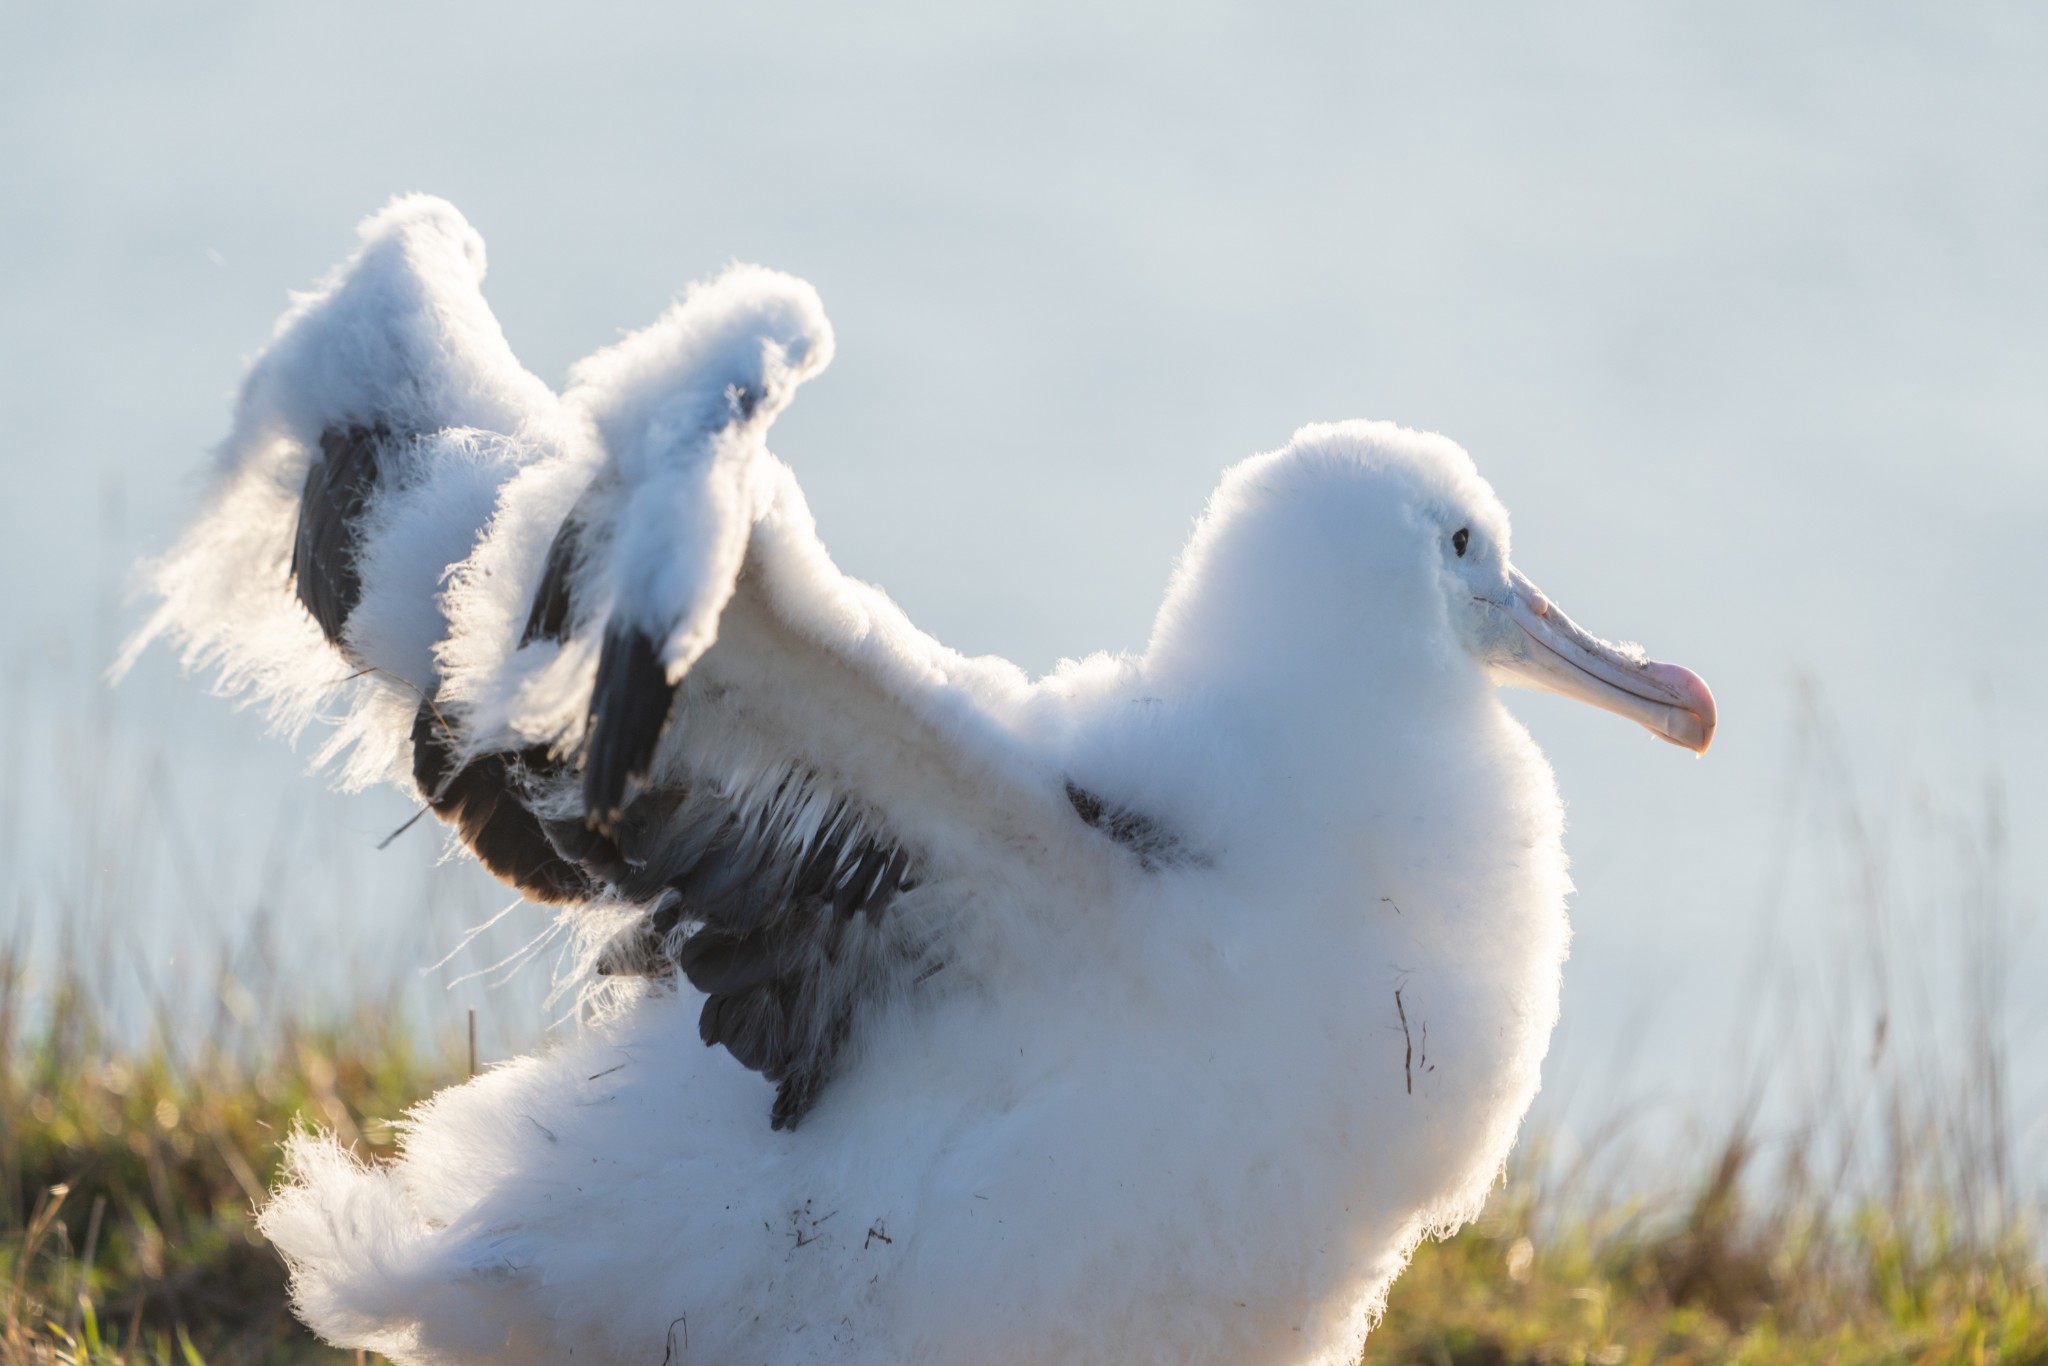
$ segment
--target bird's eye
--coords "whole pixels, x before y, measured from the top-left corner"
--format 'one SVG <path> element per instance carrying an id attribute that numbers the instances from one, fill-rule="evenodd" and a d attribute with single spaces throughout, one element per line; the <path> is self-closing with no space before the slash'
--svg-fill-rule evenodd
<path id="1" fill-rule="evenodd" d="M 1461 528 L 1453 534 L 1451 541 L 1455 554 L 1462 558 L 1466 553 L 1470 536 L 1469 528 Z"/>

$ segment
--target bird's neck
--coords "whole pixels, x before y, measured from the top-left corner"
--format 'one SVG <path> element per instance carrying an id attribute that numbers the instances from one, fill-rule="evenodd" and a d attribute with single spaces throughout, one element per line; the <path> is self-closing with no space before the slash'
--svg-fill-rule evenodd
<path id="1" fill-rule="evenodd" d="M 1390 866 L 1418 823 L 1446 815 L 1444 809 L 1489 803 L 1506 775 L 1495 771 L 1500 764 L 1518 770 L 1527 764 L 1516 728 L 1477 669 L 1428 670 L 1358 657 L 1337 661 L 1322 656 L 1293 669 L 1210 669 L 1191 674 L 1154 673 L 1148 658 L 1139 687 L 1157 702 L 1160 725 L 1156 783 L 1162 802 L 1183 805 L 1200 841 L 1236 848 L 1248 828 L 1282 833 L 1268 850 L 1278 858 L 1352 859 Z"/>
<path id="2" fill-rule="evenodd" d="M 1220 724 L 1254 737 L 1257 748 L 1288 767 L 1350 772 L 1439 744 L 1452 745 L 1480 712 L 1492 709 L 1493 685 L 1442 629 L 1417 629 L 1409 611 L 1370 615 L 1319 612 L 1315 603 L 1264 604 L 1256 599 L 1227 597 L 1186 612 L 1157 635 L 1141 666 L 1150 692 L 1214 712 Z"/>

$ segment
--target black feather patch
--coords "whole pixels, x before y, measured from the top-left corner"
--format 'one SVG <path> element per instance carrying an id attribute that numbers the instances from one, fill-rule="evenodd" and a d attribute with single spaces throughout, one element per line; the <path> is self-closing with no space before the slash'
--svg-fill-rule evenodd
<path id="1" fill-rule="evenodd" d="M 431 703 L 422 703 L 413 728 L 414 776 L 438 817 L 457 828 L 465 842 L 491 872 L 533 900 L 545 903 L 584 902 L 598 895 L 602 887 L 575 862 L 564 856 L 525 801 L 533 773 L 549 764 L 545 749 L 483 755 L 457 768 L 453 739 L 444 720 Z"/>
<path id="2" fill-rule="evenodd" d="M 584 762 L 584 806 L 587 819 L 602 831 L 610 828 L 621 816 L 627 786 L 648 773 L 677 688 L 668 682 L 654 642 L 635 628 L 615 626 L 606 632 L 589 707 L 589 733 Z"/>
<path id="3" fill-rule="evenodd" d="M 841 1009 L 834 1018 L 821 1045 L 806 1054 L 795 1057 L 777 1078 L 777 1096 L 771 1108 L 771 1129 L 777 1131 L 795 1128 L 814 1103 L 830 1076 L 833 1064 L 851 1032 L 852 1014 L 850 1007 Z"/>
<path id="4" fill-rule="evenodd" d="M 829 1074 L 826 1065 L 804 1065 L 793 1071 L 778 1083 L 776 1099 L 771 1108 L 771 1129 L 775 1131 L 793 1130 L 813 1104 Z M 828 1054 L 824 1063 L 831 1061 Z"/>
<path id="5" fill-rule="evenodd" d="M 1155 871 L 1161 863 L 1175 861 L 1181 853 L 1179 840 L 1152 818 L 1141 813 L 1107 804 L 1097 795 L 1069 780 L 1065 784 L 1066 797 L 1082 821 L 1132 851 L 1146 871 Z"/>
<path id="6" fill-rule="evenodd" d="M 905 982 L 937 969 L 918 947 L 873 937 L 896 899 L 917 884 L 915 857 L 840 802 L 820 814 L 799 798 L 816 790 L 817 777 L 795 771 L 786 778 L 767 805 L 738 809 L 717 785 L 666 781 L 634 799 L 605 837 L 605 851 L 624 875 L 606 878 L 622 898 L 652 906 L 653 914 L 619 935 L 600 955 L 600 970 L 608 975 L 682 976 L 708 996 L 699 1020 L 701 1035 L 778 1085 L 770 1122 L 779 1129 L 797 1125 L 825 1087 L 861 1003 L 888 989 L 889 973 L 867 976 L 893 960 Z M 786 824 L 808 809 L 807 833 L 799 835 Z M 671 933 L 681 924 L 694 927 L 678 944 Z M 862 954 L 862 967 L 849 961 L 849 952 Z"/>
<path id="7" fill-rule="evenodd" d="M 771 983 L 792 970 L 790 937 L 762 929 L 749 933 L 736 933 L 707 927 L 686 939 L 676 957 L 676 964 L 695 987 L 709 994 L 734 994 Z"/>
<path id="8" fill-rule="evenodd" d="M 736 994 L 711 996 L 700 1015 L 700 1035 L 707 1045 L 724 1045 L 742 1065 L 775 1078 L 779 1063 L 791 1054 L 791 1029 L 784 1005 L 773 985 L 760 985 Z"/>
<path id="9" fill-rule="evenodd" d="M 563 857 L 583 867 L 593 878 L 616 885 L 630 876 L 631 870 L 615 840 L 610 836 L 592 829 L 582 820 L 552 820 L 543 818 L 540 823 L 546 837 Z"/>
<path id="10" fill-rule="evenodd" d="M 357 558 L 364 516 L 371 493 L 379 481 L 381 452 L 391 433 L 381 422 L 371 426 L 354 425 L 324 430 L 320 438 L 321 458 L 310 463 L 303 490 L 290 570 L 296 594 L 331 643 L 341 646 L 344 623 L 361 599 L 361 586 Z"/>
<path id="11" fill-rule="evenodd" d="M 568 639 L 572 618 L 571 581 L 580 549 L 580 525 L 573 516 L 564 521 L 549 547 L 541 580 L 520 640 L 522 646 L 539 639 L 559 642 Z"/>
<path id="12" fill-rule="evenodd" d="M 870 844 L 862 853 L 835 893 L 832 904 L 836 919 L 845 920 L 867 904 L 869 894 L 876 886 L 887 865 L 889 851 Z"/>

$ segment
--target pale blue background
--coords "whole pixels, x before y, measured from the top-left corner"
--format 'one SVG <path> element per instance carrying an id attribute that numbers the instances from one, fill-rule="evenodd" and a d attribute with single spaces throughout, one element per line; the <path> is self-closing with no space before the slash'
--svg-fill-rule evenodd
<path id="1" fill-rule="evenodd" d="M 533 975 L 495 995 L 414 974 L 503 899 L 471 868 L 439 869 L 425 828 L 375 854 L 403 804 L 313 795 L 292 756 L 153 661 L 113 697 L 96 678 L 136 611 L 119 603 L 128 564 L 169 542 L 240 374 L 286 298 L 352 249 L 352 224 L 398 190 L 451 197 L 490 242 L 489 294 L 521 356 L 548 380 L 733 257 L 811 278 L 837 323 L 841 357 L 776 430 L 837 555 L 947 642 L 1046 669 L 1061 655 L 1140 645 L 1172 558 L 1219 469 L 1313 419 L 1376 415 L 1445 431 L 1469 447 L 1515 513 L 1519 564 L 1584 624 L 1698 669 L 1723 701 L 1722 739 L 1699 763 L 1613 718 L 1544 697 L 1516 702 L 1558 765 L 1582 892 L 1545 1117 L 1583 1134 L 1620 1108 L 1713 1127 L 1734 1093 L 1767 1076 L 1795 1108 L 1829 1058 L 1856 1058 L 1885 995 L 1895 1047 L 1920 1047 L 1933 1071 L 1963 1059 L 1964 949 L 1992 909 L 2011 922 L 1992 956 L 2013 995 L 1997 1024 L 2023 1064 L 2011 1105 L 2043 1171 L 2039 915 L 2047 882 L 2042 578 L 2048 551 L 2048 9 L 2023 5 L 851 6 L 9 6 L 0 11 L 0 459 L 5 463 L 4 634 L 0 911 L 47 948 L 68 922 L 113 995 L 209 993 L 219 943 L 239 945 L 244 977 L 294 1000 L 396 987 L 423 1016 L 482 1001 L 494 1049 L 531 1043 L 540 1021 Z M 540 922 L 517 911 L 486 939 L 506 952 Z M 278 948 L 265 968 L 246 928 L 260 908 Z"/>

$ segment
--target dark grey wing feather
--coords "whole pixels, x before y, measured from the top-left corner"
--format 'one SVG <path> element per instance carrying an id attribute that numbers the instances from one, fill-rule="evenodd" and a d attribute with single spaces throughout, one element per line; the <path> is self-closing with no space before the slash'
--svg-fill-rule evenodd
<path id="1" fill-rule="evenodd" d="M 589 730 L 585 748 L 583 800 L 586 817 L 600 830 L 609 828 L 622 815 L 627 786 L 647 775 L 676 695 L 676 685 L 668 682 L 655 642 L 637 628 L 614 626 L 608 629 L 602 647 L 589 709 Z"/>
<path id="2" fill-rule="evenodd" d="M 291 561 L 291 575 L 296 594 L 333 645 L 342 647 L 344 625 L 360 600 L 362 591 L 358 563 L 363 521 L 380 478 L 384 451 L 391 438 L 389 427 L 382 423 L 327 428 L 320 436 L 321 457 L 310 463 L 305 479 Z"/>
<path id="3" fill-rule="evenodd" d="M 827 1086 L 861 1005 L 929 976 L 942 966 L 931 948 L 888 919 L 892 905 L 918 885 L 924 858 L 880 819 L 831 794 L 820 775 L 795 765 L 748 796 L 735 794 L 719 781 L 665 770 L 659 785 L 623 800 L 606 823 L 535 816 L 534 809 L 561 810 L 589 792 L 591 763 L 631 773 L 604 744 L 591 743 L 581 784 L 569 766 L 539 750 L 481 757 L 450 774 L 433 759 L 448 752 L 436 714 L 423 707 L 416 733 L 420 783 L 493 871 L 540 900 L 579 900 L 605 893 L 650 909 L 600 954 L 599 973 L 659 978 L 679 974 L 707 996 L 698 1020 L 700 1036 L 777 1085 L 770 1125 L 779 1130 L 799 1123 Z M 1110 802 L 1070 780 L 1066 797 L 1079 820 L 1129 852 L 1149 872 L 1166 863 L 1203 860 L 1153 817 Z M 644 691 L 604 693 L 644 707 L 641 734 L 649 756 L 680 690 L 658 680 L 652 646 L 620 638 L 611 687 L 620 688 L 617 659 L 638 660 Z"/>
<path id="4" fill-rule="evenodd" d="M 581 542 L 581 522 L 573 515 L 565 519 L 549 547 L 541 580 L 520 640 L 522 646 L 541 640 L 561 642 L 569 638 L 573 622 L 572 577 L 578 566 Z"/>
<path id="5" fill-rule="evenodd" d="M 491 872 L 533 900 L 553 904 L 586 902 L 602 894 L 603 882 L 574 857 L 563 853 L 528 803 L 534 792 L 560 771 L 543 749 L 485 754 L 458 765 L 455 739 L 445 718 L 430 701 L 418 710 L 412 734 L 415 780 L 439 819 L 456 827 L 465 842 Z M 584 849 L 594 855 L 600 854 L 599 836 Z"/>
<path id="6" fill-rule="evenodd" d="M 687 938 L 675 956 L 676 965 L 698 989 L 714 995 L 735 995 L 775 982 L 797 968 L 796 955 L 789 951 L 793 946 L 766 932 L 736 933 L 707 926 Z"/>
<path id="7" fill-rule="evenodd" d="M 1205 863 L 1202 857 L 1188 853 L 1177 836 L 1153 817 L 1126 807 L 1114 805 L 1069 779 L 1064 787 L 1070 805 L 1084 823 L 1130 851 L 1147 872 L 1157 871 L 1162 865 L 1184 862 Z"/>
<path id="8" fill-rule="evenodd" d="M 700 1036 L 778 1084 L 772 1127 L 789 1128 L 802 1118 L 827 1080 L 859 1004 L 930 967 L 921 948 L 886 922 L 892 903 L 917 885 L 918 855 L 841 801 L 808 823 L 797 816 L 821 790 L 816 775 L 791 770 L 759 804 L 737 803 L 715 784 L 667 785 L 634 799 L 613 828 L 618 860 L 629 872 L 614 888 L 628 899 L 652 903 L 656 910 L 607 949 L 600 963 L 604 972 L 659 976 L 678 971 L 708 997 L 700 1017 Z"/>
<path id="9" fill-rule="evenodd" d="M 452 824 L 491 871 L 537 901 L 578 902 L 605 895 L 650 907 L 646 916 L 599 954 L 599 973 L 660 978 L 679 974 L 706 995 L 699 1034 L 778 1086 L 770 1123 L 779 1130 L 799 1123 L 826 1083 L 860 1004 L 934 969 L 925 952 L 884 921 L 895 900 L 917 885 L 921 860 L 908 843 L 888 834 L 879 819 L 831 796 L 819 775 L 794 766 L 750 799 L 716 782 L 664 773 L 660 783 L 625 800 L 624 781 L 642 776 L 678 691 L 661 678 L 651 644 L 617 635 L 607 643 L 612 672 L 600 662 L 598 692 L 639 724 L 590 741 L 580 784 L 570 764 L 539 749 L 484 754 L 459 762 L 460 747 L 437 708 L 423 704 L 414 727 L 415 779 L 441 817 Z M 537 815 L 589 803 L 593 771 L 613 775 L 611 819 L 601 822 Z M 622 712 L 595 705 L 597 727 Z"/>

